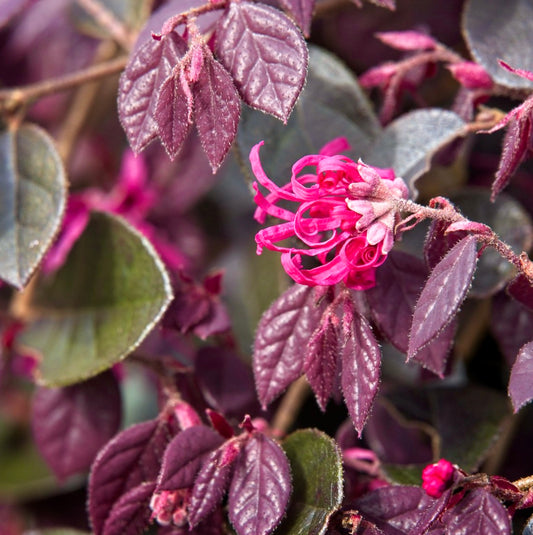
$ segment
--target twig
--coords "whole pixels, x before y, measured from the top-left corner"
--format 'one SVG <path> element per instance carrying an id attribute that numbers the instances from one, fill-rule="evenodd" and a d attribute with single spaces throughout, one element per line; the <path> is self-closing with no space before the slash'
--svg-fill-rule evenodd
<path id="1" fill-rule="evenodd" d="M 5 110 L 11 113 L 21 106 L 42 97 L 59 92 L 64 91 L 91 81 L 117 73 L 124 69 L 128 60 L 127 56 L 122 56 L 103 63 L 97 64 L 66 75 L 22 87 L 18 87 L 0 90 L 0 111 Z"/>
<path id="2" fill-rule="evenodd" d="M 113 39 L 123 47 L 126 51 L 130 50 L 133 43 L 133 38 L 123 23 L 118 19 L 106 7 L 96 0 L 77 0 L 77 3 L 99 23 L 101 27 L 107 30 Z"/>
<path id="3" fill-rule="evenodd" d="M 272 421 L 272 427 L 275 432 L 283 436 L 292 426 L 306 399 L 310 392 L 309 386 L 305 377 L 301 377 L 291 385 L 284 396 Z"/>

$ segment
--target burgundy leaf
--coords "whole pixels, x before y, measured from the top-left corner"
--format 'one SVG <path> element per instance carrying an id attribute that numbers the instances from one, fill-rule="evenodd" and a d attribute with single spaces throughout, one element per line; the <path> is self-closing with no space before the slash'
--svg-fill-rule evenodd
<path id="1" fill-rule="evenodd" d="M 24 9 L 26 8 L 30 0 L 3 0 L 0 4 L 0 29 L 7 25 L 10 21 L 13 18 Z"/>
<path id="2" fill-rule="evenodd" d="M 221 509 L 217 509 L 211 514 L 205 520 L 193 528 L 188 527 L 190 526 L 178 527 L 173 525 L 167 526 L 160 526 L 158 529 L 158 535 L 227 535 L 227 531 L 226 527 L 227 523 L 226 518 Z"/>
<path id="3" fill-rule="evenodd" d="M 504 137 L 502 153 L 499 164 L 492 187 L 491 200 L 494 200 L 497 195 L 506 187 L 514 173 L 524 158 L 527 151 L 532 132 L 532 123 L 530 115 L 525 117 L 517 118 L 510 121 Z"/>
<path id="4" fill-rule="evenodd" d="M 427 276 L 427 271 L 421 260 L 409 254 L 398 251 L 391 251 L 386 261 L 376 272 L 376 285 L 371 289 L 365 292 L 370 308 L 373 320 L 389 341 L 403 353 L 407 353 L 408 343 L 408 331 L 411 317 L 416 303 Z"/>
<path id="5" fill-rule="evenodd" d="M 277 526 L 284 514 L 290 497 L 291 487 L 290 467 L 286 456 L 281 447 L 271 439 L 260 433 L 254 433 L 247 442 L 237 463 L 229 491 L 229 519 L 239 535 L 268 535 Z"/>
<path id="6" fill-rule="evenodd" d="M 310 33 L 312 16 L 315 3 L 315 0 L 280 0 L 281 5 L 294 19 L 306 37 L 309 37 Z"/>
<path id="7" fill-rule="evenodd" d="M 456 533 L 492 535 L 511 535 L 511 524 L 509 514 L 499 500 L 483 489 L 474 489 L 463 498 L 457 505 L 446 512 L 442 518 L 442 522 L 446 527 L 446 533 Z"/>
<path id="8" fill-rule="evenodd" d="M 325 306 L 317 304 L 317 294 L 314 289 L 306 286 L 295 284 L 277 299 L 263 315 L 259 323 L 255 338 L 254 349 L 254 371 L 256 387 L 261 404 L 265 407 L 282 392 L 292 382 L 302 375 L 305 355 L 304 348 L 318 325 Z"/>
<path id="9" fill-rule="evenodd" d="M 264 4 L 242 0 L 238 2 L 231 2 L 225 15 L 219 22 L 216 34 L 217 38 L 215 46 L 217 57 L 234 78 L 235 84 L 244 101 L 251 106 L 272 115 L 286 122 L 305 81 L 308 61 L 308 51 L 299 29 L 282 12 Z"/>
<path id="10" fill-rule="evenodd" d="M 92 467 L 89 483 L 89 502 L 88 507 L 92 525 L 95 535 L 102 535 L 105 523 L 114 505 L 120 500 L 122 496 L 141 484 L 156 480 L 160 467 L 162 457 L 170 438 L 170 431 L 167 423 L 154 419 L 131 426 L 114 437 L 99 453 Z"/>
<path id="11" fill-rule="evenodd" d="M 152 481 L 140 484 L 122 495 L 112 508 L 106 521 L 103 531 L 103 535 L 138 535 L 144 531 L 149 525 L 151 520 L 150 499 L 155 489 L 156 483 Z"/>
<path id="12" fill-rule="evenodd" d="M 157 136 L 158 130 L 156 119 L 156 107 L 164 81 L 168 79 L 173 69 L 180 60 L 187 48 L 185 41 L 177 34 L 173 32 L 159 41 L 150 38 L 145 44 L 133 53 L 125 70 L 121 76 L 119 86 L 118 105 L 119 117 L 130 144 L 135 152 L 139 152 L 151 141 Z"/>
<path id="13" fill-rule="evenodd" d="M 169 444 L 165 452 L 162 463 L 161 472 L 158 479 L 157 491 L 168 490 L 170 491 L 187 487 L 192 487 L 197 474 L 209 453 L 219 447 L 223 441 L 221 436 L 206 426 L 200 425 L 185 429 L 176 436 Z"/>
<path id="14" fill-rule="evenodd" d="M 191 125 L 192 109 L 192 99 L 188 99 L 184 89 L 180 76 L 170 75 L 159 88 L 159 95 L 155 110 L 154 117 L 157 124 L 157 132 L 168 155 L 172 160 L 176 157 L 180 151 L 185 141 Z"/>
<path id="15" fill-rule="evenodd" d="M 447 65 L 447 67 L 462 86 L 468 89 L 491 89 L 494 84 L 491 77 L 481 65 L 477 63 L 469 61 L 465 61 Z"/>
<path id="16" fill-rule="evenodd" d="M 229 478 L 233 467 L 233 463 L 222 463 L 227 455 L 227 445 L 224 444 L 209 455 L 199 472 L 193 487 L 190 503 L 188 508 L 190 525 L 194 527 L 207 517 L 221 501 L 227 489 L 229 482 Z"/>
<path id="17" fill-rule="evenodd" d="M 508 284 L 507 289 L 507 293 L 516 300 L 533 312 L 533 287 L 525 275 L 519 274 Z"/>
<path id="18" fill-rule="evenodd" d="M 77 472 L 88 470 L 98 451 L 116 432 L 120 424 L 121 412 L 121 403 L 119 386 L 112 372 L 108 371 L 84 382 L 62 388 L 38 388 L 34 396 L 32 411 L 32 426 L 37 447 L 57 477 L 61 480 Z"/>
<path id="19" fill-rule="evenodd" d="M 415 354 L 442 332 L 452 320 L 466 296 L 471 283 L 477 261 L 476 240 L 475 236 L 468 236 L 456 244 L 434 268 L 419 298 L 414 311 L 407 356 L 410 360 Z"/>
<path id="20" fill-rule="evenodd" d="M 396 8 L 396 4 L 395 0 L 368 0 L 372 3 L 378 6 L 386 8 L 391 10 L 395 10 Z"/>
<path id="21" fill-rule="evenodd" d="M 449 497 L 446 493 L 438 500 L 429 497 L 421 487 L 399 486 L 389 486 L 372 491 L 356 501 L 354 505 L 364 517 L 372 522 L 387 535 L 399 535 L 403 534 L 418 535 L 424 534 L 444 508 Z M 474 531 L 473 533 L 483 533 Z"/>
<path id="22" fill-rule="evenodd" d="M 453 320 L 436 337 L 413 356 L 412 360 L 434 373 L 438 376 L 442 378 L 446 369 L 447 359 L 454 341 L 455 334 L 457 326 L 457 321 Z"/>
<path id="23" fill-rule="evenodd" d="M 493 300 L 491 315 L 491 330 L 499 345 L 509 365 L 512 366 L 521 347 L 532 339 L 531 325 L 533 324 L 533 311 L 526 308 L 503 292 L 499 292 Z"/>
<path id="24" fill-rule="evenodd" d="M 533 399 L 533 342 L 529 342 L 522 347 L 519 352 L 511 371 L 508 390 L 513 405 L 515 413 L 525 404 Z"/>
<path id="25" fill-rule="evenodd" d="M 355 428 L 360 436 L 370 411 L 371 407 L 378 390 L 380 373 L 381 355 L 380 349 L 369 324 L 363 316 L 356 314 L 346 327 L 347 336 L 345 345 L 342 351 L 342 368 L 341 385 L 347 408 Z"/>
<path id="26" fill-rule="evenodd" d="M 206 346 L 199 350 L 195 360 L 195 375 L 204 396 L 208 405 L 223 413 L 228 417 L 242 418 L 242 414 L 251 413 L 259 409 L 256 397 L 252 369 L 234 351 L 221 347 L 212 347 Z"/>
<path id="27" fill-rule="evenodd" d="M 304 363 L 304 370 L 308 381 L 315 395 L 320 408 L 325 411 L 327 403 L 334 387 L 336 382 L 337 368 L 337 359 L 339 351 L 339 334 L 338 330 L 333 323 L 331 316 L 325 314 L 321 324 L 312 335 L 307 348 Z"/>
<path id="28" fill-rule="evenodd" d="M 217 170 L 230 148 L 236 135 L 240 114 L 240 98 L 230 75 L 219 62 L 215 60 L 210 52 L 204 55 L 204 63 L 197 82 L 194 87 L 194 101 L 196 125 L 203 148 L 209 159 L 213 172 Z"/>

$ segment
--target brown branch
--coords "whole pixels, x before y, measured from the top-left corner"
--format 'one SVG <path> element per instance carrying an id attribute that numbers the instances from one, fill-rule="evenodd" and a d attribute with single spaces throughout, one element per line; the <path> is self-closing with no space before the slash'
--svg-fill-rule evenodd
<path id="1" fill-rule="evenodd" d="M 13 112 L 20 107 L 28 103 L 48 95 L 68 90 L 83 84 L 89 82 L 117 73 L 124 69 L 128 60 L 127 56 L 123 56 L 95 65 L 93 65 L 75 72 L 26 86 L 0 90 L 0 111 Z"/>
<path id="2" fill-rule="evenodd" d="M 282 400 L 272 421 L 272 427 L 275 432 L 284 435 L 288 432 L 294 423 L 306 399 L 310 392 L 309 386 L 305 377 L 301 377 L 291 385 Z"/>

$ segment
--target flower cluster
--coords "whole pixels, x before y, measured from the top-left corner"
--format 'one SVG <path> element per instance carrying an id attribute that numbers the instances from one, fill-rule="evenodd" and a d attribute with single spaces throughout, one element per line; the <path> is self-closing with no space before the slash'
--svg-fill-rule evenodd
<path id="1" fill-rule="evenodd" d="M 258 183 L 254 183 L 255 195 L 254 200 L 258 206 L 254 218 L 264 224 L 267 214 L 286 221 L 261 230 L 256 234 L 257 252 L 261 253 L 263 248 L 281 252 L 281 262 L 286 272 L 295 282 L 311 286 L 336 284 L 342 281 L 350 288 L 358 290 L 369 289 L 375 285 L 375 271 L 385 260 L 397 237 L 395 230 L 399 216 L 395 200 L 408 198 L 408 190 L 403 180 L 395 176 L 392 169 L 381 169 L 354 161 L 337 153 L 350 148 L 345 138 L 337 138 L 323 147 L 319 154 L 304 156 L 293 165 L 291 181 L 280 188 L 268 178 L 262 167 L 259 157 L 259 150 L 263 142 L 254 146 L 249 156 L 256 180 L 270 192 L 264 196 L 259 189 Z M 313 267 L 304 267 L 302 256 L 312 257 L 319 264 Z M 304 244 L 300 248 L 292 244 L 280 245 L 282 241 L 295 238 Z M 298 203 L 294 212 L 278 204 L 284 201 Z M 315 172 L 306 172 L 307 168 L 314 168 Z"/>
<path id="2" fill-rule="evenodd" d="M 423 486 L 422 486 L 428 495 L 434 498 L 440 498 L 446 489 L 450 487 L 453 481 L 453 476 L 455 469 L 451 463 L 445 459 L 440 459 L 437 463 L 431 464 L 425 467 L 422 473 Z"/>

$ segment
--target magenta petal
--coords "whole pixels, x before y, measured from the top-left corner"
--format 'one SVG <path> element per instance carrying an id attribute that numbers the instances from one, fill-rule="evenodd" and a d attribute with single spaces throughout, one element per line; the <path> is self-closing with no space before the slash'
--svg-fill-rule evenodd
<path id="1" fill-rule="evenodd" d="M 320 150 L 319 153 L 321 155 L 328 156 L 332 156 L 348 150 L 351 148 L 351 147 L 348 141 L 345 137 L 338 137 L 325 144 Z"/>

